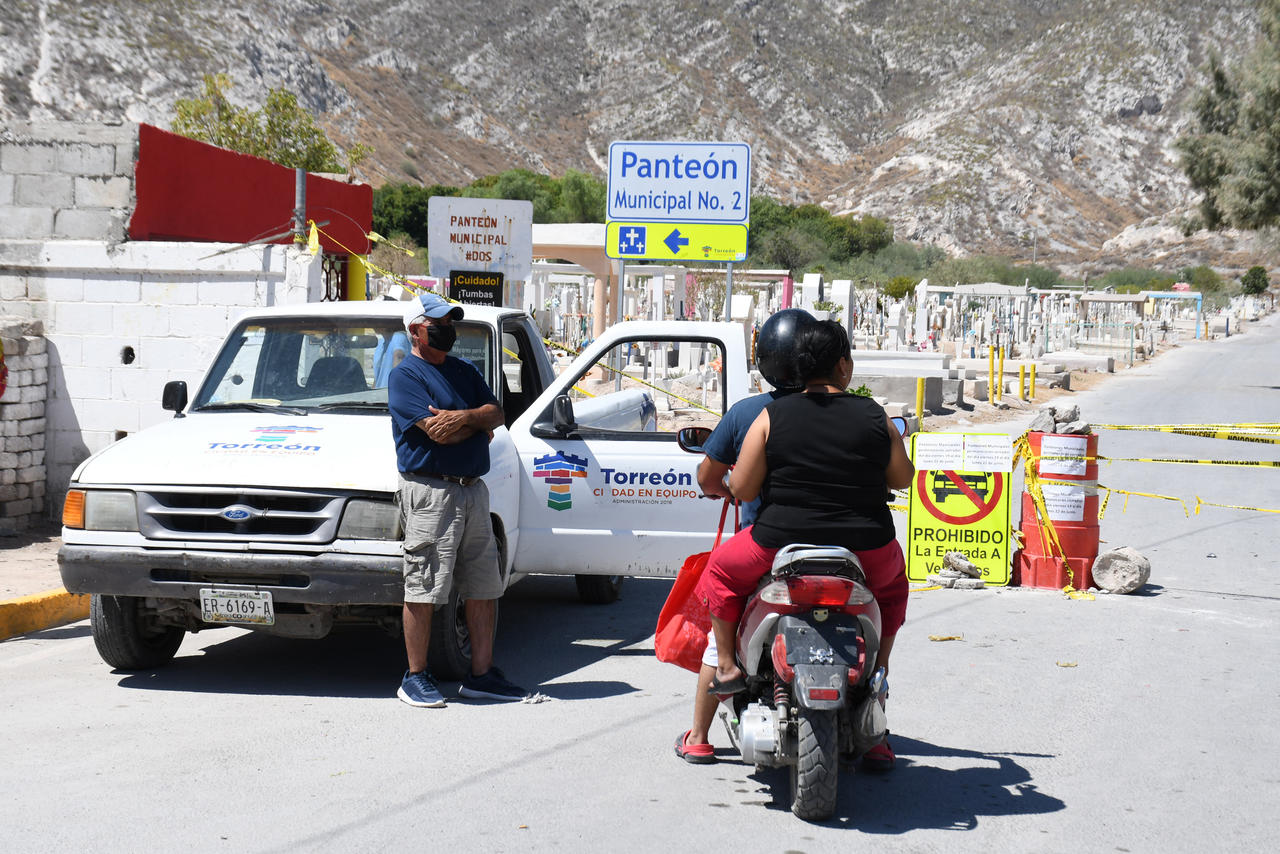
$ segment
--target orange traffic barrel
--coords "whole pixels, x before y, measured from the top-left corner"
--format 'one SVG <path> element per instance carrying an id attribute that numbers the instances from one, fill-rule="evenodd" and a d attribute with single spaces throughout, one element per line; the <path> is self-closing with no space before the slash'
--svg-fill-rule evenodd
<path id="1" fill-rule="evenodd" d="M 1045 507 L 1045 518 L 1040 516 L 1031 493 L 1023 486 L 1021 524 L 1024 546 L 1015 556 L 1015 583 L 1026 586 L 1060 589 L 1070 584 L 1077 589 L 1086 589 L 1093 585 L 1090 570 L 1099 550 L 1100 532 L 1098 520 L 1097 469 L 1097 436 L 1041 433 L 1028 433 L 1028 442 L 1032 454 L 1025 481 L 1038 480 Z M 1062 547 L 1062 559 L 1056 553 L 1053 543 L 1053 533 Z"/>

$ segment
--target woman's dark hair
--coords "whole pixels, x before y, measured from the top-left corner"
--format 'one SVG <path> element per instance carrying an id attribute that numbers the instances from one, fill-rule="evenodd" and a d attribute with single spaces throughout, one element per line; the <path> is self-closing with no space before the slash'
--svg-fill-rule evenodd
<path id="1" fill-rule="evenodd" d="M 850 341 L 847 332 L 840 323 L 830 320 L 817 321 L 805 330 L 801 339 L 797 359 L 797 367 L 802 381 L 806 383 L 814 379 L 831 377 L 840 359 L 851 357 Z"/>

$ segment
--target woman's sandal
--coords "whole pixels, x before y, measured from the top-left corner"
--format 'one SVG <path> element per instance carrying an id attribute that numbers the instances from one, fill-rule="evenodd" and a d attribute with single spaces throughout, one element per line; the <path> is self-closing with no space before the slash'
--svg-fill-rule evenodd
<path id="1" fill-rule="evenodd" d="M 708 694 L 721 695 L 732 695 L 746 690 L 747 686 L 745 677 L 741 675 L 723 682 L 715 675 L 713 675 L 708 689 Z"/>
<path id="2" fill-rule="evenodd" d="M 687 737 L 692 730 L 688 730 L 678 736 L 675 742 L 675 754 L 690 764 L 709 764 L 715 762 L 716 758 L 713 746 L 708 743 L 698 744 L 687 744 Z"/>

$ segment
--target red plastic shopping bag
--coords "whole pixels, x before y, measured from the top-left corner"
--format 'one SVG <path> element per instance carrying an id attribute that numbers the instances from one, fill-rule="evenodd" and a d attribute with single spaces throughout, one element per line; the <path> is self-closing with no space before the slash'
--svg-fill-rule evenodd
<path id="1" fill-rule="evenodd" d="M 701 668 L 701 660 L 707 644 L 707 634 L 711 626 L 709 609 L 695 594 L 695 588 L 706 566 L 710 552 L 702 552 L 688 557 L 682 566 L 659 616 L 655 633 L 655 652 L 658 660 L 671 663 L 696 673 Z M 730 500 L 726 497 L 713 550 L 720 544 Z M 735 528 L 737 515 L 735 504 Z"/>

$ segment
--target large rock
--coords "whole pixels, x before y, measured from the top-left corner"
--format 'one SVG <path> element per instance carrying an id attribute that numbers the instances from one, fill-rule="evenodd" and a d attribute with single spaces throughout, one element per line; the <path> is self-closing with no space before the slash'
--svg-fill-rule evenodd
<path id="1" fill-rule="evenodd" d="M 1091 571 L 1094 582 L 1100 589 L 1110 593 L 1130 593 L 1139 589 L 1149 580 L 1151 569 L 1150 561 L 1135 549 L 1125 546 L 1098 554 Z"/>

